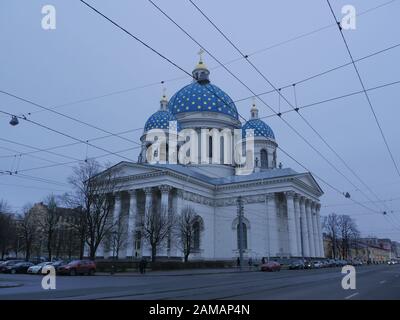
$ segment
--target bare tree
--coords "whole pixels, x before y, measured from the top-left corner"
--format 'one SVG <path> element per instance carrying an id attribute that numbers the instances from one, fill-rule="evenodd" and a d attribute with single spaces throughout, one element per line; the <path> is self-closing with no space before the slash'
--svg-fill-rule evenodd
<path id="1" fill-rule="evenodd" d="M 117 218 L 118 219 L 114 219 L 114 223 L 112 228 L 109 233 L 108 237 L 108 241 L 113 252 L 113 258 L 114 256 L 117 260 L 118 259 L 120 251 L 126 244 L 128 237 L 127 226 L 125 217 L 121 214 L 119 214 Z"/>
<path id="2" fill-rule="evenodd" d="M 31 205 L 26 205 L 23 210 L 23 214 L 19 217 L 18 230 L 20 237 L 23 242 L 24 247 L 25 251 L 25 260 L 29 260 L 32 252 L 34 241 L 37 240 L 39 226 L 38 225 L 37 219 Z"/>
<path id="3" fill-rule="evenodd" d="M 84 255 L 84 247 L 86 242 L 87 232 L 86 216 L 83 209 L 82 204 L 82 199 L 80 194 L 75 190 L 75 193 L 66 193 L 61 197 L 62 201 L 66 207 L 73 208 L 74 210 L 73 216 L 71 218 L 66 224 L 66 228 L 68 233 L 67 236 L 69 240 L 69 247 L 68 251 L 72 250 L 71 249 L 72 243 L 72 237 L 76 237 L 78 239 L 79 247 L 79 259 L 83 259 Z M 68 252 L 68 256 L 72 255 L 72 253 Z"/>
<path id="4" fill-rule="evenodd" d="M 113 170 L 109 169 L 101 172 L 101 167 L 99 163 L 93 159 L 89 159 L 79 164 L 79 166 L 74 168 L 73 174 L 68 180 L 74 189 L 74 194 L 69 195 L 70 200 L 77 206 L 81 207 L 83 220 L 85 231 L 85 240 L 89 248 L 89 255 L 92 260 L 95 259 L 97 249 L 104 238 L 112 229 L 113 225 L 110 221 L 112 217 L 113 201 L 111 194 L 116 191 L 116 182 Z"/>
<path id="5" fill-rule="evenodd" d="M 191 206 L 186 206 L 188 207 L 183 208 L 180 215 L 176 218 L 177 224 L 177 237 L 182 251 L 184 255 L 184 261 L 187 262 L 188 258 L 191 253 L 193 249 L 196 235 L 196 233 L 202 231 L 204 228 L 202 220 L 198 216 L 195 211 Z"/>
<path id="6" fill-rule="evenodd" d="M 336 259 L 338 257 L 339 237 L 339 218 L 337 214 L 333 213 L 332 213 L 325 217 L 324 216 L 323 223 L 323 228 L 331 242 L 332 258 Z"/>
<path id="7" fill-rule="evenodd" d="M 145 213 L 142 223 L 143 237 L 148 242 L 151 247 L 151 252 L 152 262 L 156 261 L 157 250 L 162 247 L 166 246 L 166 241 L 168 237 L 172 232 L 173 227 L 175 218 L 173 213 L 168 212 L 167 208 L 163 207 L 158 208 L 156 207 L 150 206 Z"/>
<path id="8" fill-rule="evenodd" d="M 57 211 L 57 204 L 56 197 L 52 194 L 47 197 L 45 201 L 46 205 L 42 215 L 40 216 L 38 220 L 41 231 L 45 241 L 48 254 L 48 258 L 51 262 L 52 256 L 52 250 L 55 245 L 55 237 L 59 222 L 59 215 Z"/>
<path id="9" fill-rule="evenodd" d="M 14 223 L 13 218 L 10 207 L 5 200 L 0 200 L 0 248 L 1 258 L 3 259 L 8 252 L 11 248 L 13 244 L 15 235 L 14 230 Z"/>
<path id="10" fill-rule="evenodd" d="M 339 218 L 339 223 L 340 237 L 341 239 L 340 244 L 342 256 L 345 260 L 349 257 L 351 245 L 352 245 L 354 238 L 358 236 L 359 234 L 355 221 L 350 217 L 347 215 L 340 215 Z"/>

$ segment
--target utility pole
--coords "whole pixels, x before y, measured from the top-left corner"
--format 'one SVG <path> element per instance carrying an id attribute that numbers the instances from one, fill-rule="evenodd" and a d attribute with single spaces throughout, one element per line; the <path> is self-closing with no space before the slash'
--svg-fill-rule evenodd
<path id="1" fill-rule="evenodd" d="M 239 196 L 237 200 L 237 211 L 238 215 L 239 231 L 239 240 L 238 238 L 239 246 L 239 254 L 240 264 L 240 268 L 242 271 L 243 265 L 243 213 L 244 215 L 243 201 L 241 196 Z"/>

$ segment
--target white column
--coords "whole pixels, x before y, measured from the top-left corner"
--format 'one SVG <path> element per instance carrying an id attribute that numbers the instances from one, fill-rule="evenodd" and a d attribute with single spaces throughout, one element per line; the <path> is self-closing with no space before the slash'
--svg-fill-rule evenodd
<path id="1" fill-rule="evenodd" d="M 279 251 L 279 243 L 278 228 L 278 224 L 276 206 L 276 200 L 275 193 L 268 193 L 266 196 L 266 202 L 267 211 L 269 226 L 269 237 L 268 235 L 269 240 L 268 251 L 269 249 L 270 256 L 277 256 Z"/>
<path id="2" fill-rule="evenodd" d="M 152 195 L 153 189 L 150 187 L 148 187 L 143 189 L 145 194 L 145 213 L 146 215 L 146 211 L 150 210 L 152 206 Z"/>
<path id="3" fill-rule="evenodd" d="M 300 210 L 299 195 L 295 193 L 294 200 L 295 220 L 296 229 L 296 233 L 297 249 L 298 256 L 302 256 L 302 251 L 301 232 L 301 227 Z"/>
<path id="4" fill-rule="evenodd" d="M 302 241 L 303 253 L 304 257 L 310 257 L 309 243 L 308 230 L 307 218 L 306 217 L 305 198 L 301 196 L 300 201 L 300 209 L 301 225 Z"/>
<path id="5" fill-rule="evenodd" d="M 126 252 L 126 257 L 135 257 L 134 249 L 135 239 L 135 228 L 136 224 L 137 208 L 137 199 L 136 190 L 133 189 L 128 191 L 130 198 L 129 204 L 128 223 L 127 245 Z"/>
<path id="6" fill-rule="evenodd" d="M 305 205 L 306 210 L 307 226 L 308 230 L 309 246 L 309 251 L 310 257 L 315 257 L 315 250 L 313 232 L 312 224 L 311 207 L 311 201 L 308 199 L 306 199 L 306 207 Z"/>
<path id="7" fill-rule="evenodd" d="M 294 199 L 295 192 L 290 191 L 285 193 L 287 205 L 288 227 L 289 250 L 290 256 L 298 256 L 297 249 L 297 239 L 295 222 Z"/>
<path id="8" fill-rule="evenodd" d="M 147 215 L 149 210 L 152 210 L 152 193 L 153 191 L 151 187 L 147 187 L 143 189 L 143 190 L 145 194 L 145 206 L 143 216 L 142 218 L 144 223 L 146 216 Z M 144 252 L 144 242 L 143 231 L 142 229 L 142 234 L 140 248 L 140 255 L 143 256 Z"/>
<path id="9" fill-rule="evenodd" d="M 319 242 L 319 253 L 320 257 L 325 257 L 323 241 L 322 228 L 322 226 L 320 220 L 320 206 L 321 206 L 318 202 L 316 205 L 316 211 L 317 227 Z"/>
<path id="10" fill-rule="evenodd" d="M 169 217 L 170 214 L 169 207 L 169 193 L 171 189 L 171 186 L 166 185 L 162 185 L 158 187 L 161 192 L 161 210 L 166 210 L 166 211 Z M 167 237 L 167 256 L 170 257 L 171 252 L 171 248 L 172 242 L 171 244 L 172 239 L 171 234 L 170 232 Z"/>
<path id="11" fill-rule="evenodd" d="M 118 228 L 119 218 L 120 220 L 121 208 L 121 193 L 117 192 L 119 193 L 115 193 L 115 199 L 113 211 L 113 218 L 112 222 L 113 228 L 111 229 L 115 230 Z M 113 249 L 113 243 L 114 239 L 112 238 L 114 237 L 112 234 L 111 242 L 109 250 L 109 257 L 113 257 L 116 254 L 115 249 L 114 247 Z"/>
<path id="12" fill-rule="evenodd" d="M 159 188 L 161 192 L 161 208 L 168 211 L 169 209 L 169 193 L 171 189 L 171 186 L 165 185 L 160 185 Z"/>
<path id="13" fill-rule="evenodd" d="M 315 203 L 316 202 L 312 201 L 311 206 L 311 214 L 312 220 L 314 247 L 314 256 L 316 257 L 320 257 L 319 250 L 319 238 L 317 230 L 317 225 L 316 216 Z"/>

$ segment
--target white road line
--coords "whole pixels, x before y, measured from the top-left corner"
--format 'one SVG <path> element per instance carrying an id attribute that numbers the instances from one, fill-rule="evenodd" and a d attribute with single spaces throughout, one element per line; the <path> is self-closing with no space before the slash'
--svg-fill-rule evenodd
<path id="1" fill-rule="evenodd" d="M 346 299 L 350 299 L 355 296 L 359 294 L 358 292 L 355 293 L 350 295 L 344 298 Z"/>
<path id="2" fill-rule="evenodd" d="M 380 280 L 380 284 L 382 284 L 386 283 L 386 280 L 382 280 L 381 282 Z"/>

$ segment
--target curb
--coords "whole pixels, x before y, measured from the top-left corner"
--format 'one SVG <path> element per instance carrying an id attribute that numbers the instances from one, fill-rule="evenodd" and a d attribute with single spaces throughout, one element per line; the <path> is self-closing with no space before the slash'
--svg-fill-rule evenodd
<path id="1" fill-rule="evenodd" d="M 147 271 L 145 275 L 156 276 L 197 276 L 201 275 L 220 274 L 224 274 L 241 273 L 245 273 L 256 272 L 260 270 L 242 270 L 244 271 L 237 270 L 233 270 L 231 271 L 219 271 L 211 272 L 189 273 L 171 273 L 161 274 L 157 271 L 151 272 L 153 271 Z M 115 275 L 119 276 L 132 277 L 142 277 L 143 275 L 139 273 L 131 273 L 127 274 L 122 272 L 120 273 L 116 273 L 112 274 L 108 273 L 96 273 L 97 276 L 111 276 Z"/>

